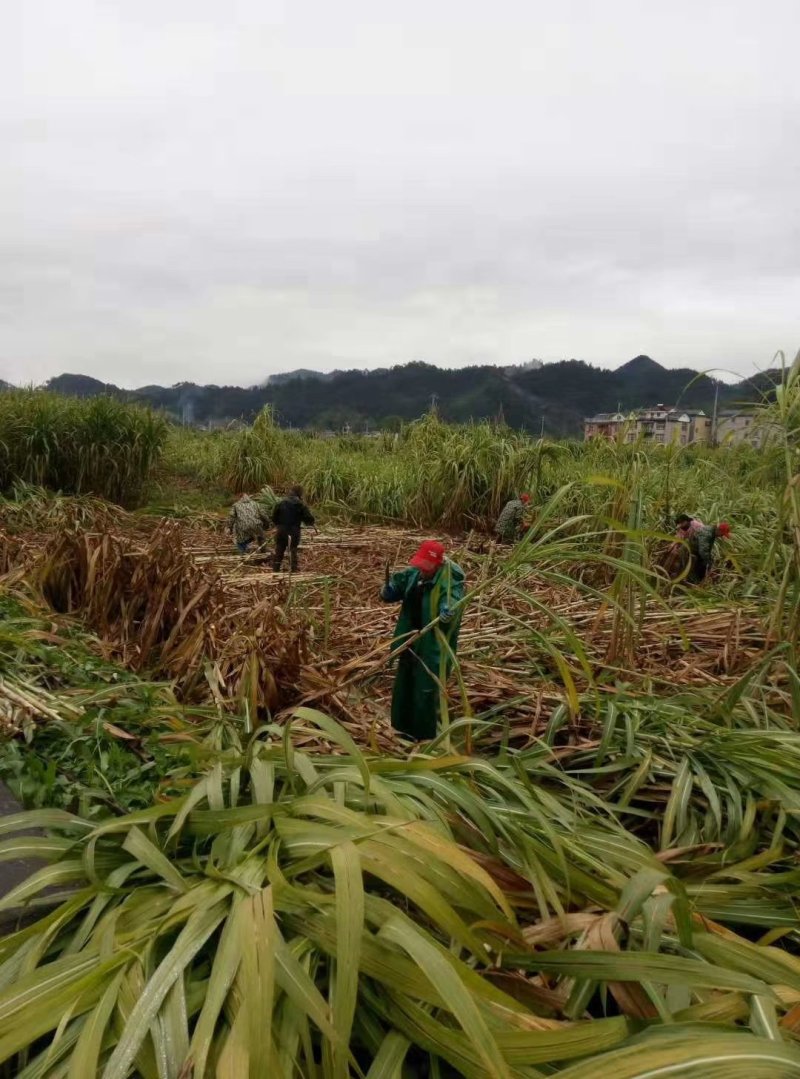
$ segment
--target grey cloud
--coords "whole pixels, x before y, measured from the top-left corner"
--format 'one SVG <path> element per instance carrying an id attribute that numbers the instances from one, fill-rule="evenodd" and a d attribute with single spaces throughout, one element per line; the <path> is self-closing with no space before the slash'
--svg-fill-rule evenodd
<path id="1" fill-rule="evenodd" d="M 237 0 L 221 8 L 210 0 L 70 0 L 6 0 L 0 20 L 0 63 L 6 90 L 0 97 L 0 377 L 41 379 L 70 367 L 128 384 L 157 380 L 258 381 L 274 370 L 300 366 L 381 365 L 421 357 L 444 364 L 573 355 L 613 365 L 643 350 L 670 365 L 719 363 L 744 373 L 767 363 L 775 348 L 798 345 L 800 104 L 793 49 L 798 20 L 793 2 L 642 5 L 631 0 L 497 3 L 410 0 L 396 11 L 359 0 L 330 5 Z"/>

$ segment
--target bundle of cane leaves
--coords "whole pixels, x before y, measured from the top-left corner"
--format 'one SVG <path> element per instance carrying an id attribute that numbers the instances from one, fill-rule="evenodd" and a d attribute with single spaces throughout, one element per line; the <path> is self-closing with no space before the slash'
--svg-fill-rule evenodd
<path id="1" fill-rule="evenodd" d="M 98 529 L 106 526 L 121 511 L 98 498 L 89 495 L 71 496 L 56 494 L 42 487 L 19 482 L 14 485 L 11 497 L 0 497 L 0 512 L 4 528 L 13 533 L 52 532 L 79 523 Z"/>
<path id="2" fill-rule="evenodd" d="M 469 1075 L 511 1075 L 512 1060 L 569 1059 L 586 1051 L 589 1043 L 579 1038 L 553 1038 L 557 1025 L 531 1013 L 481 975 L 497 955 L 496 937 L 518 936 L 513 914 L 495 883 L 441 830 L 405 814 L 394 818 L 378 803 L 373 813 L 358 812 L 312 782 L 313 765 L 296 756 L 297 773 L 279 773 L 269 758 L 254 757 L 248 770 L 215 768 L 186 799 L 95 826 L 66 814 L 31 815 L 2 822 L 3 833 L 31 823 L 49 824 L 59 835 L 46 843 L 26 841 L 54 862 L 4 901 L 15 904 L 49 883 L 75 888 L 49 915 L 0 943 L 0 979 L 7 987 L 0 996 L 0 1058 L 17 1062 L 26 1050 L 32 1054 L 27 1073 L 67 1067 L 76 1075 L 310 1075 L 321 1061 L 325 1075 L 356 1074 L 402 1038 L 416 1040 Z M 591 1041 L 619 1045 L 628 1030 L 624 1020 L 601 1024 Z M 512 1052 L 501 1036 L 515 1032 Z"/>
<path id="3" fill-rule="evenodd" d="M 644 1074 L 674 1053 L 676 1065 L 719 1039 L 735 1075 L 761 1059 L 800 1069 L 800 1053 L 784 1039 L 793 1032 L 800 993 L 800 960 L 781 948 L 757 944 L 694 916 L 680 882 L 606 812 L 591 826 L 588 811 L 535 788 L 516 769 L 456 756 L 367 759 L 333 721 L 305 709 L 297 723 L 320 727 L 341 752 L 310 757 L 292 748 L 290 728 L 262 730 L 246 752 L 223 752 L 186 796 L 99 823 L 54 810 L 22 814 L 0 822 L 0 857 L 33 856 L 48 863 L 0 903 L 0 910 L 29 903 L 37 918 L 0 941 L 0 1059 L 15 1076 L 185 1077 L 190 1076 L 378 1076 L 420 1073 L 534 1077 L 572 1066 L 578 1074 Z M 673 1040 L 630 1040 L 668 1023 Z M 710 1041 L 701 1047 L 692 1039 L 697 1023 L 707 1024 Z M 623 1072 L 633 1043 L 641 1072 Z M 20 834 L 33 826 L 48 830 L 45 837 Z"/>
<path id="4" fill-rule="evenodd" d="M 177 789 L 198 774 L 194 764 L 207 741 L 213 746 L 228 742 L 227 730 L 242 723 L 211 708 L 181 704 L 168 684 L 143 679 L 106 659 L 98 641 L 75 624 L 54 618 L 24 595 L 0 587 L 0 777 L 27 808 L 55 807 L 68 809 L 89 817 L 146 806 L 170 789 Z"/>
<path id="5" fill-rule="evenodd" d="M 552 762 L 543 746 L 517 753 L 509 758 L 541 796 L 549 794 L 555 805 L 575 804 L 577 818 L 586 817 L 578 834 L 599 833 L 605 822 L 607 835 L 614 837 L 614 826 L 625 829 L 627 858 L 633 859 L 637 850 L 666 866 L 683 885 L 695 911 L 732 927 L 782 931 L 794 939 L 800 929 L 800 913 L 797 908 L 800 787 L 800 736 L 784 727 L 779 715 L 772 729 L 733 728 L 688 714 L 686 697 L 678 701 L 639 701 L 609 705 L 607 720 L 599 737 Z M 571 847 L 572 865 L 587 866 L 592 852 L 606 851 L 609 841 L 597 836 L 587 852 Z M 599 866 L 590 870 L 595 884 L 609 874 L 614 863 L 604 855 Z M 548 818 L 555 823 L 560 818 L 554 809 Z"/>
<path id="6" fill-rule="evenodd" d="M 48 604 L 57 612 L 79 617 L 110 646 L 120 661 L 130 668 L 170 679 L 184 700 L 231 699 L 249 709 L 251 718 L 296 700 L 299 671 L 307 651 L 308 626 L 303 619 L 290 616 L 275 593 L 251 601 L 229 595 L 219 569 L 197 564 L 185 544 L 185 533 L 179 522 L 164 520 L 149 535 L 109 528 L 97 533 L 76 525 L 53 536 L 30 575 Z"/>

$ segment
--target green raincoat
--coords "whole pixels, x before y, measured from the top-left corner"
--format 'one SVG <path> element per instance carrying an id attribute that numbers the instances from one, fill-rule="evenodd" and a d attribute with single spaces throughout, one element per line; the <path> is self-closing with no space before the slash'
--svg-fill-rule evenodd
<path id="1" fill-rule="evenodd" d="M 443 686 L 451 667 L 456 649 L 461 617 L 460 611 L 453 610 L 464 593 L 464 573 L 458 565 L 447 560 L 430 580 L 423 579 L 418 569 L 412 567 L 394 574 L 380 594 L 385 602 L 401 602 L 402 606 L 394 634 L 394 648 L 399 647 L 412 635 L 438 617 L 440 623 L 423 634 L 415 644 L 400 653 L 393 692 L 391 718 L 392 726 L 403 734 L 418 740 L 432 739 L 436 736 L 440 707 L 440 681 Z"/>

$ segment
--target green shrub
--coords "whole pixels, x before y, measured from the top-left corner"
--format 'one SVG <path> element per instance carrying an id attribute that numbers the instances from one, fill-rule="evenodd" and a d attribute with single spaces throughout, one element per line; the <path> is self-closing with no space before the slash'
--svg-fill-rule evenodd
<path id="1" fill-rule="evenodd" d="M 26 483 L 72 494 L 92 494 L 127 506 L 137 502 L 163 447 L 168 426 L 161 417 L 149 410 L 123 403 L 111 397 L 99 397 L 88 400 L 68 398 L 38 390 L 15 390 L 0 395 L 0 490 L 9 491 L 18 483 Z"/>

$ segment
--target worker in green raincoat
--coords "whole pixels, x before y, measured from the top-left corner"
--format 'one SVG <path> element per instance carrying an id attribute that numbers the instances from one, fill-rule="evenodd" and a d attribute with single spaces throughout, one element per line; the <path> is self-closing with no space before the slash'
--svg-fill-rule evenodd
<path id="1" fill-rule="evenodd" d="M 440 698 L 455 655 L 461 615 L 457 605 L 462 598 L 464 589 L 464 574 L 460 567 L 446 558 L 443 545 L 431 539 L 424 542 L 411 560 L 409 568 L 390 575 L 388 567 L 381 597 L 385 602 L 402 602 L 402 607 L 395 630 L 393 647 L 396 651 L 404 642 L 438 618 L 438 624 L 430 628 L 412 645 L 399 653 L 393 692 L 391 717 L 392 727 L 415 741 L 435 738 L 440 710 Z"/>

